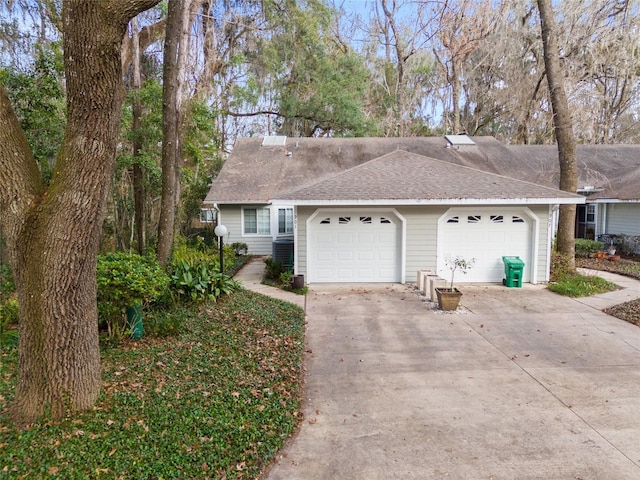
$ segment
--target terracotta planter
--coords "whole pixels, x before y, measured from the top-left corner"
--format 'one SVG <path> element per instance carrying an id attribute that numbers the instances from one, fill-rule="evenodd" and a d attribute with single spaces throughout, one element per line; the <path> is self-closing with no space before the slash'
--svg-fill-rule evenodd
<path id="1" fill-rule="evenodd" d="M 613 261 L 619 261 L 620 259 L 620 255 L 609 255 L 608 258 L 608 260 Z"/>
<path id="2" fill-rule="evenodd" d="M 606 252 L 602 251 L 598 252 L 596 252 L 595 256 L 597 257 L 595 258 L 601 259 L 606 257 Z"/>
<path id="3" fill-rule="evenodd" d="M 441 310 L 446 311 L 453 311 L 457 309 L 459 304 L 462 293 L 456 288 L 452 289 L 448 288 L 437 288 L 435 289 L 438 300 L 438 303 Z"/>

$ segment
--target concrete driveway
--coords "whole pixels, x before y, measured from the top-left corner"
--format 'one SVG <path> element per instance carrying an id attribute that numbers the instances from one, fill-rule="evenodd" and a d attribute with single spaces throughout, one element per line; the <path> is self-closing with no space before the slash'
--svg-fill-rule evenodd
<path id="1" fill-rule="evenodd" d="M 408 285 L 314 285 L 307 297 L 308 339 L 305 421 L 266 478 L 271 480 L 358 479 L 640 479 L 640 328 L 608 316 L 589 305 L 551 293 L 542 286 L 526 285 L 519 290 L 497 286 L 464 285 L 463 311 L 447 313 L 435 311 Z"/>

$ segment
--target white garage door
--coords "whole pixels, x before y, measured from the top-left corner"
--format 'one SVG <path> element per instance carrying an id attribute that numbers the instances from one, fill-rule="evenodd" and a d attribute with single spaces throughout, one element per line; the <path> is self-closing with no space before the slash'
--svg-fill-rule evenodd
<path id="1" fill-rule="evenodd" d="M 455 272 L 455 282 L 501 282 L 504 277 L 504 264 L 501 256 L 518 256 L 525 262 L 522 281 L 529 282 L 532 242 L 532 221 L 523 211 L 515 211 L 470 209 L 463 211 L 452 211 L 440 220 L 438 236 L 438 275 L 450 281 L 451 272 L 443 259 L 461 256 L 467 259 L 476 258 L 475 265 L 465 274 Z"/>
<path id="2" fill-rule="evenodd" d="M 364 212 L 324 213 L 320 212 L 309 224 L 309 269 L 308 274 L 310 282 L 400 282 L 400 220 L 391 212 L 378 213 L 372 212 Z"/>

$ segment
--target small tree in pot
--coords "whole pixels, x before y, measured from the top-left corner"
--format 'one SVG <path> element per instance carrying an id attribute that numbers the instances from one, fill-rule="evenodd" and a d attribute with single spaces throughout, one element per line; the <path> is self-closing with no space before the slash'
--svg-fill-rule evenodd
<path id="1" fill-rule="evenodd" d="M 441 288 L 435 288 L 440 309 L 445 310 L 456 310 L 459 304 L 460 298 L 463 294 L 456 288 L 454 288 L 454 280 L 455 272 L 459 270 L 464 274 L 475 264 L 475 257 L 469 260 L 462 257 L 458 256 L 454 258 L 449 257 L 445 259 L 445 263 L 451 272 L 451 281 L 449 287 Z"/>

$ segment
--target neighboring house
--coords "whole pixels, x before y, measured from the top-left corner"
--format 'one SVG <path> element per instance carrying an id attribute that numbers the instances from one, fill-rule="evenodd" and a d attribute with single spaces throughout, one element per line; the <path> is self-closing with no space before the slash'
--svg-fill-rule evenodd
<path id="1" fill-rule="evenodd" d="M 640 145 L 577 145 L 577 156 L 579 173 L 578 192 L 586 196 L 586 204 L 578 206 L 576 218 L 576 238 L 599 238 L 602 234 L 640 236 Z M 512 171 L 511 175 L 517 178 L 527 178 L 534 182 L 550 186 L 558 186 L 559 176 L 558 152 L 556 146 L 527 145 L 506 147 L 520 165 L 525 163 L 536 172 L 531 176 L 531 170 Z"/>
<path id="2" fill-rule="evenodd" d="M 306 275 L 306 282 L 415 282 L 417 269 L 430 269 L 447 278 L 446 258 L 459 256 L 477 259 L 474 266 L 467 274 L 456 277 L 461 282 L 501 282 L 504 270 L 502 256 L 519 256 L 525 263 L 523 282 L 548 282 L 554 211 L 559 204 L 584 204 L 586 197 L 505 175 L 516 163 L 510 150 L 491 137 L 448 136 L 414 138 L 295 138 L 275 137 L 239 139 L 204 201 L 218 210 L 218 220 L 230 230 L 226 242 L 245 242 L 253 254 L 272 254 L 274 246 L 291 239 L 295 273 Z M 537 169 L 518 164 L 520 178 L 534 178 Z"/>

